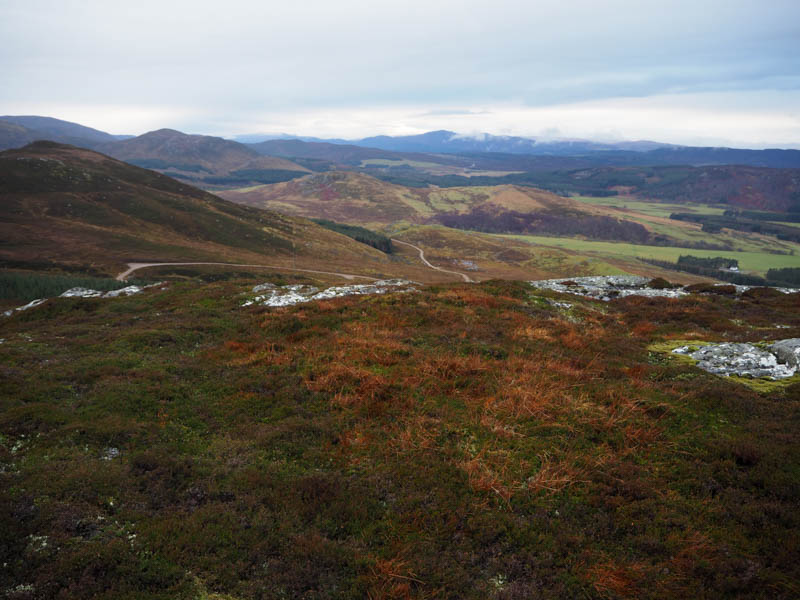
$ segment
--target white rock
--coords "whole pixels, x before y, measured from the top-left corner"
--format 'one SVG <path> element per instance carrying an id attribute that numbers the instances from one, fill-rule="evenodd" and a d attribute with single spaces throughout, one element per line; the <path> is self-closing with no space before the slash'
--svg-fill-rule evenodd
<path id="1" fill-rule="evenodd" d="M 79 287 L 74 287 L 62 293 L 59 297 L 73 297 L 88 298 L 101 297 L 103 294 L 103 292 L 87 288 Z"/>
<path id="2" fill-rule="evenodd" d="M 101 456 L 101 460 L 110 461 L 120 456 L 120 449 L 113 447 L 107 447 L 103 452 Z"/>
<path id="3" fill-rule="evenodd" d="M 790 338 L 792 339 L 781 340 L 769 346 L 770 351 L 775 354 L 779 361 L 791 367 L 800 368 L 800 338 Z"/>
<path id="4" fill-rule="evenodd" d="M 627 275 L 617 275 L 615 276 L 597 276 L 553 279 L 528 282 L 537 289 L 548 289 L 560 292 L 586 296 L 607 301 L 616 298 L 636 295 L 650 297 L 667 297 L 676 298 L 688 294 L 683 289 L 653 289 L 646 286 L 652 279 L 644 277 Z M 565 285 L 566 282 L 573 282 L 577 285 Z"/>
<path id="5" fill-rule="evenodd" d="M 132 285 L 121 289 L 108 291 L 101 297 L 108 298 L 113 298 L 121 296 L 128 296 L 140 293 L 144 289 L 138 286 Z"/>
<path id="6" fill-rule="evenodd" d="M 321 291 L 314 286 L 302 285 L 292 285 L 279 287 L 275 286 L 263 288 L 259 286 L 254 287 L 254 292 L 257 288 L 269 292 L 244 301 L 243 306 L 250 306 L 254 304 L 273 307 L 287 306 L 305 302 L 329 299 L 353 295 L 380 294 L 391 292 L 405 292 L 414 290 L 412 282 L 400 279 L 393 279 L 389 280 L 378 280 L 373 283 L 342 286 L 334 286 Z"/>
<path id="7" fill-rule="evenodd" d="M 775 354 L 747 343 L 722 343 L 705 345 L 696 349 L 686 346 L 674 349 L 673 353 L 687 355 L 697 361 L 697 367 L 714 374 L 726 376 L 734 375 L 749 377 L 766 377 L 774 380 L 787 378 L 793 376 L 797 372 L 797 367 L 779 363 L 778 359 Z"/>
<path id="8" fill-rule="evenodd" d="M 16 312 L 20 311 L 24 311 L 44 303 L 48 299 L 36 299 L 23 306 L 8 310 L 4 312 L 4 316 L 10 316 Z"/>

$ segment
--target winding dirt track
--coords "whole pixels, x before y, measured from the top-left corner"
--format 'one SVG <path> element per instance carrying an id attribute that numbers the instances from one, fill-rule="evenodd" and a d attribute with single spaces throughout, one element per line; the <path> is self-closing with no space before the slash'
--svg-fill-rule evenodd
<path id="1" fill-rule="evenodd" d="M 208 262 L 165 262 L 163 263 L 127 263 L 129 268 L 125 271 L 118 274 L 115 279 L 121 281 L 126 280 L 129 275 L 137 270 L 148 267 L 172 266 L 205 265 L 229 266 L 274 269 L 340 276 L 348 280 L 352 280 L 358 278 L 374 281 L 376 278 L 358 275 L 341 273 L 280 266 L 251 264 L 230 263 Z"/>
<path id="2" fill-rule="evenodd" d="M 419 253 L 420 260 L 428 267 L 435 270 L 460 276 L 465 282 L 474 283 L 474 280 L 464 273 L 443 269 L 432 264 L 425 258 L 423 250 L 417 246 L 410 243 L 392 238 L 391 241 L 411 247 L 417 250 Z"/>
<path id="3" fill-rule="evenodd" d="M 172 266 L 208 265 L 276 269 L 338 276 L 348 280 L 352 280 L 357 278 L 375 281 L 377 278 L 359 275 L 280 266 L 251 264 L 211 262 L 181 262 L 135 263 L 127 263 L 129 268 L 116 276 L 115 280 L 124 281 L 134 272 L 140 269 L 149 267 Z M 423 250 L 416 245 L 392 238 L 393 242 L 409 246 L 418 251 L 421 262 L 430 269 L 459 276 L 466 282 L 475 283 L 470 277 L 463 273 L 444 269 L 432 264 L 425 258 Z"/>

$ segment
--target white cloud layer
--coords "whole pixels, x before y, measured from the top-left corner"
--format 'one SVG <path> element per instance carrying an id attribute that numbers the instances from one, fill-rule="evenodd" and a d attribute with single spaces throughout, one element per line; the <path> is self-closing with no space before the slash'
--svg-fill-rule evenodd
<path id="1" fill-rule="evenodd" d="M 0 112 L 7 114 L 47 114 L 119 133 L 136 133 L 162 126 L 216 134 L 276 131 L 322 136 L 357 137 L 379 133 L 412 133 L 432 129 L 535 135 L 556 129 L 565 137 L 619 137 L 691 143 L 798 146 L 800 113 L 800 4 L 795 0 L 772 0 L 767 4 L 753 0 L 605 0 L 536 1 L 410 0 L 401 3 L 355 0 L 287 2 L 233 0 L 223 3 L 195 0 L 116 2 L 93 0 L 30 0 L 25 3 L 0 3 L 0 69 L 5 83 L 0 88 Z"/>

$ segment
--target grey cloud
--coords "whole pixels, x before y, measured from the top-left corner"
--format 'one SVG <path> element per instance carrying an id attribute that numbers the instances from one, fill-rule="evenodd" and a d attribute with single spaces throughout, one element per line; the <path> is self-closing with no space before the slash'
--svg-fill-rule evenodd
<path id="1" fill-rule="evenodd" d="M 493 3 L 449 0 L 389 3 L 348 0 L 293 3 L 233 0 L 227 2 L 142 0 L 127 4 L 94 0 L 35 0 L 0 6 L 0 66 L 7 84 L 0 89 L 0 107 L 49 97 L 62 103 L 137 104 L 243 114 L 255 111 L 408 104 L 466 106 L 483 103 L 517 101 L 536 106 L 618 97 L 728 90 L 800 89 L 800 4 L 793 0 L 772 0 L 767 7 L 755 0 L 658 1 L 646 0 L 498 1 Z"/>

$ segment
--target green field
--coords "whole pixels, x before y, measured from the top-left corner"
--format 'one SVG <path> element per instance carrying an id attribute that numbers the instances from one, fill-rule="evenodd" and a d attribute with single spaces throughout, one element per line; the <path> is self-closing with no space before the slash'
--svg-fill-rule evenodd
<path id="1" fill-rule="evenodd" d="M 503 237 L 526 241 L 533 244 L 556 247 L 604 257 L 629 259 L 641 257 L 675 262 L 682 255 L 692 255 L 700 257 L 711 257 L 720 256 L 728 258 L 737 259 L 741 270 L 762 275 L 770 268 L 800 267 L 800 245 L 783 242 L 785 246 L 790 247 L 795 251 L 795 255 L 779 255 L 766 252 L 740 252 L 690 249 L 684 248 L 652 246 L 625 243 L 590 241 L 568 238 L 524 235 L 497 235 Z"/>
<path id="2" fill-rule="evenodd" d="M 773 237 L 726 229 L 719 233 L 712 234 L 702 231 L 699 226 L 688 227 L 685 221 L 666 221 L 673 212 L 691 212 L 707 215 L 721 215 L 724 211 L 724 207 L 701 204 L 689 205 L 640 201 L 617 197 L 604 198 L 574 197 L 578 201 L 597 206 L 606 206 L 621 211 L 612 215 L 642 224 L 655 234 L 666 236 L 686 245 L 695 245 L 710 244 L 727 247 L 729 251 L 760 253 L 770 254 L 771 251 L 791 252 L 794 248 L 790 243 L 780 241 Z"/>
<path id="3" fill-rule="evenodd" d="M 596 197 L 574 196 L 573 199 L 590 204 L 600 206 L 606 206 L 639 212 L 647 215 L 667 218 L 673 213 L 680 212 L 713 215 L 722 215 L 725 209 L 724 207 L 701 204 L 683 204 L 651 202 L 616 196 L 612 197 Z"/>
<path id="4" fill-rule="evenodd" d="M 408 160 L 382 159 L 366 159 L 361 161 L 361 167 L 376 166 L 386 167 L 397 166 L 408 166 L 421 169 L 440 168 L 443 166 L 437 163 L 429 162 Z"/>

